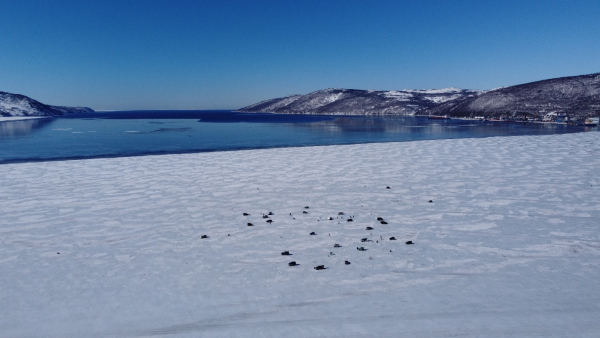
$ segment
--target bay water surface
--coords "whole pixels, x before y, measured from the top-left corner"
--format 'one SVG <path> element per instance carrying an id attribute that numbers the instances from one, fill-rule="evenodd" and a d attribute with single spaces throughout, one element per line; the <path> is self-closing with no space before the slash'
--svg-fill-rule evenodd
<path id="1" fill-rule="evenodd" d="M 236 150 L 266 148 L 413 141 L 417 140 L 570 133 L 598 129 L 554 124 L 476 121 L 468 120 L 431 120 L 426 117 L 398 116 L 349 116 L 242 113 L 231 111 L 124 111 L 120 112 L 100 112 L 85 114 L 74 114 L 63 117 L 0 122 L 0 164 L 4 163 L 128 156 Z"/>

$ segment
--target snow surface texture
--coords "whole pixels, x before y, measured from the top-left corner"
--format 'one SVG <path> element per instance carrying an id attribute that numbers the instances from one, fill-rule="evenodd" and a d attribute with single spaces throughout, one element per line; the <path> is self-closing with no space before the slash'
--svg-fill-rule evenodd
<path id="1" fill-rule="evenodd" d="M 187 337 L 499 337 L 598 337 L 600 333 L 600 224 L 600 133 L 422 141 L 416 142 L 295 148 L 0 165 L 0 337 L 137 337 L 164 336 Z M 271 225 L 261 216 L 271 211 Z M 287 266 L 293 259 L 299 266 Z M 293 255 L 281 256 L 286 249 Z M 388 224 L 376 221 L 381 216 Z M 322 264 L 328 269 L 313 269 Z"/>

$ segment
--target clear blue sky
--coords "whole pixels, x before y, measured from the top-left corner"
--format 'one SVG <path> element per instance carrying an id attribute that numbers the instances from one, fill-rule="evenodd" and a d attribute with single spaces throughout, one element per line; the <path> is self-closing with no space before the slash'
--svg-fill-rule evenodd
<path id="1" fill-rule="evenodd" d="M 265 99 L 309 92 L 330 87 L 386 90 L 455 87 L 473 89 L 487 89 L 556 77 L 600 72 L 600 1 L 554 0 L 399 1 L 258 0 L 170 1 L 0 0 L 0 91 L 24 94 L 47 104 L 88 106 L 96 110 L 165 109 L 222 109 L 237 108 Z"/>

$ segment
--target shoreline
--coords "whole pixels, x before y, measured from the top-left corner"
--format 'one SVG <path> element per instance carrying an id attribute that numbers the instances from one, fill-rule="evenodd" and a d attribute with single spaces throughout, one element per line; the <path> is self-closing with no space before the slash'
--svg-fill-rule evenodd
<path id="1" fill-rule="evenodd" d="M 33 119 L 50 118 L 54 118 L 51 116 L 22 116 L 4 117 L 0 116 L 0 122 L 6 122 L 17 121 Z"/>
<path id="2" fill-rule="evenodd" d="M 449 138 L 447 139 L 422 139 L 402 141 L 377 142 L 361 143 L 333 144 L 297 146 L 299 145 L 270 147 L 271 146 L 227 149 L 186 150 L 177 152 L 166 152 L 158 151 L 154 153 L 145 153 L 121 155 L 117 154 L 113 154 L 86 156 L 60 157 L 56 158 L 39 158 L 17 159 L 4 160 L 0 158 L 0 165 L 32 163 L 56 162 L 69 161 L 75 161 L 99 159 L 128 158 L 133 158 L 151 156 L 185 155 L 194 154 L 229 152 L 260 150 L 281 149 L 295 148 L 318 147 L 341 146 L 347 146 L 367 144 L 387 144 L 428 141 L 445 140 L 450 140 L 456 138 Z M 496 138 L 513 137 L 536 136 L 564 135 L 562 134 L 543 134 L 541 135 L 498 135 L 478 137 L 469 137 L 463 139 L 475 139 Z M 577 132 L 569 133 L 568 134 L 595 132 L 582 130 Z"/>

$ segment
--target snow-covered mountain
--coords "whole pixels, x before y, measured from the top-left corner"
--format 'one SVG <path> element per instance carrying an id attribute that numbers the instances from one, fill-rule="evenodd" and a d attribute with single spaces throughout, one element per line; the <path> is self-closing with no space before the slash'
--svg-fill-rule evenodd
<path id="1" fill-rule="evenodd" d="M 518 117 L 541 117 L 548 113 L 555 112 L 578 116 L 600 116 L 600 72 L 595 74 L 558 78 L 484 91 L 449 88 L 433 90 L 416 90 L 382 91 L 347 89 L 326 89 L 303 95 L 295 95 L 263 101 L 240 109 L 245 112 L 265 112 L 299 114 L 369 115 L 397 114 L 416 115 L 447 115 L 455 117 L 493 116 L 513 118 Z"/>
<path id="2" fill-rule="evenodd" d="M 545 80 L 513 86 L 490 90 L 475 96 L 449 101 L 417 113 L 421 115 L 446 115 L 458 117 L 491 116 L 514 118 L 515 117 L 539 117 L 552 112 L 563 113 L 576 116 L 598 116 L 600 112 L 600 72 L 595 74 L 558 78 Z"/>
<path id="3" fill-rule="evenodd" d="M 240 109 L 237 111 L 252 112 L 267 112 L 297 114 L 323 114 L 346 115 L 370 115 L 401 114 L 412 115 L 421 110 L 429 108 L 444 102 L 479 95 L 482 91 L 451 88 L 444 89 L 420 90 L 383 91 L 347 89 L 326 89 L 317 91 L 304 95 L 295 95 L 263 101 Z"/>
<path id="4" fill-rule="evenodd" d="M 30 116 L 59 116 L 71 113 L 84 113 L 93 112 L 92 109 L 85 107 L 73 107 L 55 106 L 47 105 L 23 95 L 4 92 L 0 91 L 0 116 L 7 117 Z"/>

